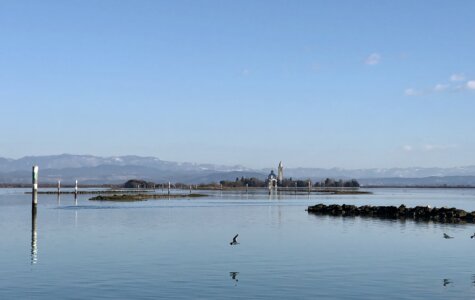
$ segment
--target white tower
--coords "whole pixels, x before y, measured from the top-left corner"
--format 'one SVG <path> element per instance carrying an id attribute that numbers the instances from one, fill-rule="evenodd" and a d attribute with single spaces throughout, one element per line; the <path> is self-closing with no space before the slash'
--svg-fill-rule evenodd
<path id="1" fill-rule="evenodd" d="M 281 184 L 283 180 L 283 165 L 281 160 L 278 166 L 278 174 L 277 178 L 279 183 Z"/>

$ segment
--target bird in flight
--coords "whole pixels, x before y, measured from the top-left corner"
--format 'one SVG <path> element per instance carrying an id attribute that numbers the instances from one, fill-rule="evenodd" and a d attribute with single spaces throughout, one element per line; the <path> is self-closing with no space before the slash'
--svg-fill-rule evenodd
<path id="1" fill-rule="evenodd" d="M 443 279 L 443 285 L 444 287 L 452 283 L 453 282 L 449 279 Z"/>
<path id="2" fill-rule="evenodd" d="M 237 239 L 238 235 L 239 234 L 236 234 L 233 239 L 231 243 L 230 241 L 230 245 L 235 245 L 239 244 L 236 239 Z"/>
<path id="3" fill-rule="evenodd" d="M 454 238 L 450 236 L 445 233 L 444 232 L 443 236 L 445 239 L 449 239 Z"/>

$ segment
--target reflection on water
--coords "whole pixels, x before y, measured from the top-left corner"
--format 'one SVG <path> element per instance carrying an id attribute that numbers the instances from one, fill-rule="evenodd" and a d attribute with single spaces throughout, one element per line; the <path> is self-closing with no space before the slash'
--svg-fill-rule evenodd
<path id="1" fill-rule="evenodd" d="M 450 279 L 446 278 L 444 279 L 443 280 L 443 286 L 445 287 L 449 285 L 452 285 L 453 283 L 454 282 Z M 475 287 L 475 274 L 473 274 L 471 280 L 472 283 Z"/>
<path id="2" fill-rule="evenodd" d="M 36 209 L 32 209 L 32 217 L 31 236 L 31 264 L 36 264 L 37 262 L 37 256 L 38 252 L 37 247 L 37 213 Z"/>
<path id="3" fill-rule="evenodd" d="M 229 275 L 230 275 L 232 280 L 235 282 L 235 286 L 236 286 L 239 280 L 237 278 L 237 274 L 238 276 L 239 272 L 230 272 Z"/>
<path id="4" fill-rule="evenodd" d="M 450 284 L 452 284 L 452 281 L 449 279 L 443 279 L 443 286 L 445 287 L 449 285 Z"/>

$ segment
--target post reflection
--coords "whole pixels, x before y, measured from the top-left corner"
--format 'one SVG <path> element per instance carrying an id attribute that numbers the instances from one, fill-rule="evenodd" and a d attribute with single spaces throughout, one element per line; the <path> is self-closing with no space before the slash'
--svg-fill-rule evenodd
<path id="1" fill-rule="evenodd" d="M 239 273 L 240 272 L 230 272 L 229 274 L 231 278 L 235 283 L 235 287 L 236 286 L 239 280 L 238 281 L 237 277 Z"/>
<path id="2" fill-rule="evenodd" d="M 32 219 L 31 238 L 31 264 L 36 264 L 38 259 L 37 257 L 38 253 L 37 244 L 37 214 L 36 209 L 33 209 L 32 214 Z"/>
<path id="3" fill-rule="evenodd" d="M 453 283 L 452 282 L 451 280 L 446 278 L 447 279 L 443 279 L 443 286 L 445 287 Z"/>

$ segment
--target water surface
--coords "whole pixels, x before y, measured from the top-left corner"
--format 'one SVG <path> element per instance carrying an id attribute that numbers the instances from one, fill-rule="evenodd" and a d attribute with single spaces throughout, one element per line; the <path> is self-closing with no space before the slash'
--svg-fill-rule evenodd
<path id="1" fill-rule="evenodd" d="M 319 203 L 334 203 L 413 206 L 417 205 L 446 206 L 475 211 L 475 189 L 374 189 L 372 195 L 285 195 L 269 197 L 263 193 L 211 193 L 209 197 L 121 203 L 88 201 L 88 195 L 79 195 L 76 202 L 73 195 L 39 195 L 36 219 L 32 220 L 31 195 L 25 195 L 23 189 L 0 189 L 0 299 L 86 299 L 128 299 L 184 298 L 205 299 L 237 298 L 274 299 L 304 298 L 375 299 L 387 298 L 408 299 L 465 299 L 475 297 L 475 240 L 469 239 L 475 229 L 474 225 L 457 225 L 420 222 L 308 215 L 304 208 Z M 230 247 L 229 242 L 237 232 L 240 245 Z M 443 231 L 456 237 L 450 240 L 442 239 Z"/>

